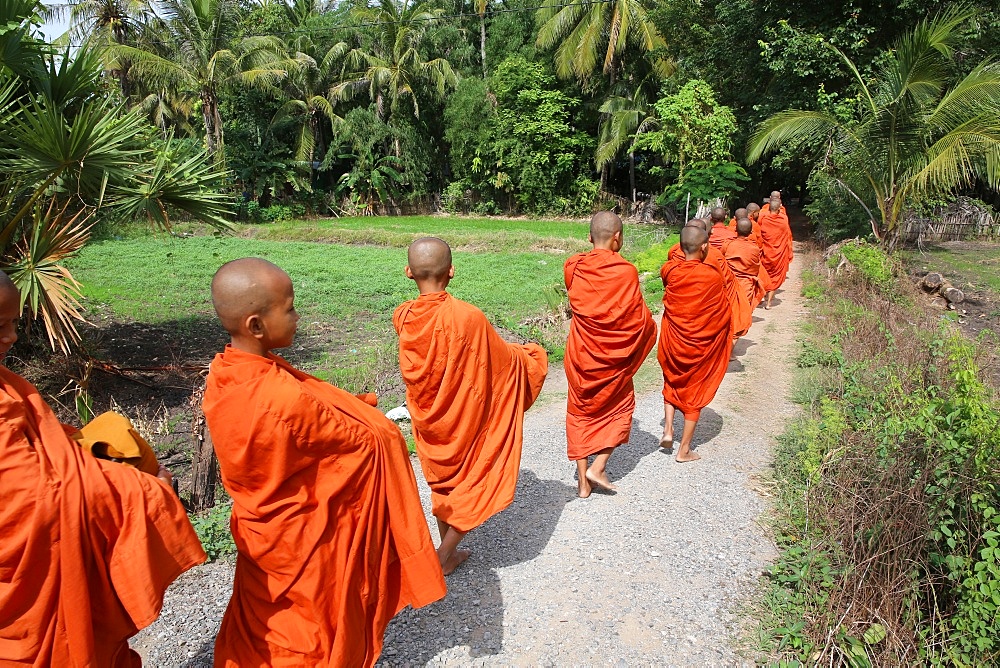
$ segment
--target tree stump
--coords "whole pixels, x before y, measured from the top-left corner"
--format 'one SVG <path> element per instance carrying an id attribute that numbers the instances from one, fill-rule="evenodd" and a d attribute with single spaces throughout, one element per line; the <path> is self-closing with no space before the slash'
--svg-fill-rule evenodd
<path id="1" fill-rule="evenodd" d="M 931 272 L 924 276 L 922 283 L 922 287 L 929 292 L 937 292 L 945 282 L 943 276 L 939 273 L 935 272 Z"/>
<path id="2" fill-rule="evenodd" d="M 964 301 L 965 296 L 963 291 L 950 285 L 945 282 L 939 290 L 939 294 L 945 298 L 950 304 L 960 303 Z"/>
<path id="3" fill-rule="evenodd" d="M 192 468 L 191 507 L 193 511 L 198 512 L 215 506 L 215 491 L 217 479 L 217 460 L 214 450 L 214 445 L 209 432 L 201 405 L 205 389 L 203 384 L 192 393 L 191 404 L 193 410 L 192 435 Z"/>

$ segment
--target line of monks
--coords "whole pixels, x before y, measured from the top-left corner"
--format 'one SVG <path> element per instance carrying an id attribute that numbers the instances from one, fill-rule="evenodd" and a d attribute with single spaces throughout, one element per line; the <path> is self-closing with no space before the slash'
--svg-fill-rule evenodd
<path id="1" fill-rule="evenodd" d="M 222 482 L 233 499 L 231 527 L 238 554 L 232 593 L 215 644 L 215 666 L 370 666 L 379 658 L 386 626 L 399 609 L 427 605 L 446 595 L 445 577 L 471 556 L 459 546 L 466 534 L 512 503 L 520 467 L 524 413 L 537 398 L 547 373 L 547 353 L 537 345 L 507 343 L 479 310 L 446 292 L 455 270 L 447 243 L 427 236 L 410 244 L 405 271 L 420 293 L 397 308 L 393 317 L 418 459 L 429 487 L 440 539 L 436 550 L 429 534 L 403 436 L 375 406 L 375 395 L 353 395 L 296 369 L 271 351 L 291 345 L 298 323 L 292 281 L 282 269 L 261 258 L 244 258 L 222 265 L 212 280 L 213 307 L 232 340 L 211 364 L 202 408 L 218 454 Z M 156 618 L 168 583 L 206 558 L 163 469 L 130 424 L 110 419 L 80 430 L 60 424 L 33 385 L 0 366 L 0 665 L 132 666 L 142 664 L 126 641 Z M 721 208 L 708 223 L 690 220 L 662 270 L 664 311 L 657 354 L 664 373 L 665 426 L 661 446 L 672 449 L 674 411 L 681 410 L 685 420 L 677 461 L 697 460 L 689 445 L 700 410 L 711 401 L 725 373 L 734 340 L 748 331 L 752 309 L 782 284 L 791 256 L 791 236 L 779 195 L 765 212 L 740 210 L 728 226 Z M 566 422 L 568 458 L 577 462 L 580 498 L 598 489 L 615 490 L 604 469 L 615 447 L 628 442 L 635 401 L 632 379 L 656 341 L 656 325 L 642 297 L 636 268 L 619 255 L 624 236 L 620 218 L 604 211 L 590 221 L 593 250 L 567 259 L 564 275 L 573 315 L 565 362 L 569 391 Z M 0 272 L 0 351 L 5 356 L 16 338 L 19 292 Z"/>

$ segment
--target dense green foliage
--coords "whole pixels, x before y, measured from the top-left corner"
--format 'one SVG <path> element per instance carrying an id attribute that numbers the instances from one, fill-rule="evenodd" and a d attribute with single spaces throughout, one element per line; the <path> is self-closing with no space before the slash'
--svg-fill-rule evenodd
<path id="1" fill-rule="evenodd" d="M 824 285 L 815 273 L 805 283 L 822 318 L 809 327 L 798 362 L 802 370 L 798 394 L 806 416 L 790 426 L 781 440 L 775 463 L 780 515 L 777 530 L 782 555 L 770 571 L 770 585 L 764 597 L 766 650 L 805 662 L 853 665 L 996 665 L 1000 652 L 1000 404 L 983 379 L 975 346 L 943 325 L 936 326 L 901 299 L 889 299 L 884 295 L 907 290 L 891 261 L 874 246 L 852 245 L 859 272 Z"/>

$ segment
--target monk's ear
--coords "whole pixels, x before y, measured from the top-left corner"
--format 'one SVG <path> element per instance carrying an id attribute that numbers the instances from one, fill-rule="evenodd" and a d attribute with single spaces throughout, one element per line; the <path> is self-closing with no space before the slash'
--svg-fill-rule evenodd
<path id="1" fill-rule="evenodd" d="M 592 234 L 588 232 L 588 236 L 587 241 L 592 244 L 594 243 Z"/>
<path id="2" fill-rule="evenodd" d="M 454 265 L 449 266 L 448 277 L 450 279 L 454 278 L 455 273 L 455 269 Z"/>
<path id="3" fill-rule="evenodd" d="M 619 230 L 613 235 L 612 240 L 612 245 L 617 245 L 617 249 L 620 250 L 623 246 L 623 231 Z"/>
<path id="4" fill-rule="evenodd" d="M 264 329 L 263 322 L 259 314 L 254 313 L 247 316 L 244 322 L 245 330 L 252 336 L 259 339 L 263 337 L 264 333 Z"/>
<path id="5" fill-rule="evenodd" d="M 405 268 L 405 275 L 410 279 L 415 281 L 414 276 L 411 269 L 409 265 L 408 264 Z"/>

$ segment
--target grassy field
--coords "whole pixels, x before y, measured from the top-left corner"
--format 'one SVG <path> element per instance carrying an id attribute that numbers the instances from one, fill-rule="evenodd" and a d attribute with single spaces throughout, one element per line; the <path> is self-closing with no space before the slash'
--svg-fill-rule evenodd
<path id="1" fill-rule="evenodd" d="M 112 327 L 116 323 L 140 323 L 164 327 L 162 336 L 199 337 L 198 328 L 220 334 L 210 303 L 209 283 L 216 269 L 229 260 L 246 256 L 265 257 L 288 271 L 295 286 L 297 307 L 302 316 L 296 346 L 287 353 L 293 362 L 354 392 L 388 386 L 389 402 L 401 400 L 401 386 L 384 380 L 395 371 L 395 336 L 390 319 L 397 304 L 417 296 L 415 285 L 403 275 L 407 245 L 416 237 L 434 234 L 453 244 L 456 274 L 449 291 L 481 308 L 491 320 L 515 338 L 539 340 L 558 361 L 561 357 L 567 328 L 558 316 L 563 262 L 570 254 L 588 249 L 586 223 L 561 221 L 491 220 L 442 217 L 404 217 L 324 220 L 237 226 L 230 235 L 214 235 L 202 227 L 181 228 L 181 237 L 129 229 L 92 242 L 69 266 L 83 286 L 86 308 Z M 674 242 L 661 228 L 628 226 L 624 254 L 633 260 L 659 241 Z M 648 300 L 654 308 L 659 298 L 656 278 L 645 285 Z"/>
<path id="2" fill-rule="evenodd" d="M 944 244 L 923 253 L 911 251 L 907 257 L 908 262 L 914 267 L 926 267 L 931 271 L 938 271 L 956 283 L 968 284 L 977 289 L 984 289 L 996 294 L 1000 294 L 1000 244 L 976 243 Z"/>

